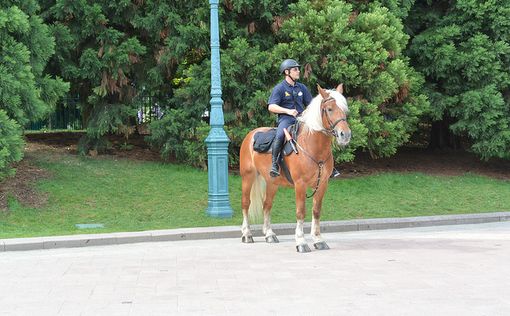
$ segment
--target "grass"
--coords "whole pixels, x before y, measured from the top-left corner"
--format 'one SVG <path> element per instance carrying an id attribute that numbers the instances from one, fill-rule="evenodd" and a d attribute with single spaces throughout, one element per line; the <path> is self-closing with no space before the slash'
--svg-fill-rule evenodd
<path id="1" fill-rule="evenodd" d="M 232 174 L 229 178 L 230 196 L 234 214 L 233 219 L 217 219 L 206 216 L 208 192 L 207 172 L 180 165 L 101 158 L 79 157 L 65 154 L 40 153 L 30 158 L 39 166 L 50 171 L 53 175 L 50 179 L 40 180 L 37 184 L 37 190 L 48 193 L 49 199 L 47 205 L 37 209 L 23 206 L 11 197 L 8 212 L 0 212 L 0 238 L 24 237 L 106 232 L 129 231 L 223 225 L 240 225 L 242 220 L 240 208 L 241 192 L 241 178 Z M 418 173 L 402 174 L 387 173 L 357 178 L 331 181 L 323 205 L 323 220 L 335 220 L 365 218 L 392 217 L 508 211 L 510 203 L 510 182 L 469 174 L 453 177 L 430 176 Z M 294 190 L 282 188 L 276 195 L 272 216 L 273 223 L 294 222 Z M 74 224 L 99 223 L 104 224 L 105 228 L 80 230 Z M 307 218 L 310 219 L 311 200 L 307 204 Z"/>

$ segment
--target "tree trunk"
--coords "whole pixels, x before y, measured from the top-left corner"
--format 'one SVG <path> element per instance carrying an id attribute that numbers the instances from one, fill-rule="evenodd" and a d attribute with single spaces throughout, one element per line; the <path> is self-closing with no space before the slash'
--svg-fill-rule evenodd
<path id="1" fill-rule="evenodd" d="M 430 140 L 428 148 L 431 149 L 446 149 L 457 150 L 461 149 L 461 145 L 460 136 L 454 135 L 449 126 L 453 123 L 453 119 L 445 116 L 442 120 L 433 122 L 432 127 L 430 133 Z"/>

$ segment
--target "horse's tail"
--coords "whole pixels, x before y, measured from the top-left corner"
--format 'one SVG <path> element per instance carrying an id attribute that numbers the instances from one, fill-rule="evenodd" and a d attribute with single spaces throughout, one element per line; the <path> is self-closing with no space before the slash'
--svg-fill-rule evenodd
<path id="1" fill-rule="evenodd" d="M 262 223 L 263 219 L 263 204 L 265 199 L 266 191 L 266 183 L 264 177 L 257 172 L 255 179 L 250 192 L 250 204 L 248 212 L 250 219 L 251 223 Z"/>

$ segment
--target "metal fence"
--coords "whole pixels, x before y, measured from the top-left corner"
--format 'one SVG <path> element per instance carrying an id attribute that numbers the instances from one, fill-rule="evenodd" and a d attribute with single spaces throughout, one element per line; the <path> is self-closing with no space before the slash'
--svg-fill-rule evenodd
<path id="1" fill-rule="evenodd" d="M 25 128 L 29 130 L 79 130 L 83 129 L 82 119 L 80 111 L 77 106 L 78 98 L 66 97 L 62 103 L 58 104 L 53 112 L 45 119 L 38 121 L 29 123 Z"/>
<path id="2" fill-rule="evenodd" d="M 28 130 L 80 130 L 84 128 L 81 114 L 78 105 L 79 98 L 68 97 L 63 100 L 47 118 L 36 122 L 32 122 L 24 127 Z M 161 119 L 164 113 L 163 109 L 155 99 L 150 96 L 140 95 L 135 98 L 134 103 L 137 109 L 136 120 L 137 124 L 146 126 L 152 122 L 152 121 Z"/>
<path id="3" fill-rule="evenodd" d="M 137 108 L 137 124 L 141 125 L 145 124 L 146 125 L 155 120 L 161 119 L 164 113 L 162 107 L 150 96 L 140 95 L 135 98 L 134 102 Z"/>

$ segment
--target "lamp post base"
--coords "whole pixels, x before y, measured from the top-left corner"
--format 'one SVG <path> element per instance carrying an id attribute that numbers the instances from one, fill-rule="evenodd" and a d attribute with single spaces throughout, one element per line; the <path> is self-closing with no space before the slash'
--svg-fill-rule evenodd
<path id="1" fill-rule="evenodd" d="M 233 211 L 230 205 L 228 189 L 228 148 L 229 140 L 226 134 L 222 128 L 213 127 L 209 135 L 205 141 L 208 149 L 208 175 L 209 183 L 208 206 L 206 213 L 212 217 L 228 218 L 233 216 Z"/>
<path id="2" fill-rule="evenodd" d="M 223 197 L 218 197 L 214 200 L 209 199 L 209 204 L 207 209 L 206 212 L 208 216 L 220 218 L 232 218 L 233 212 L 229 202 L 228 195 Z"/>

